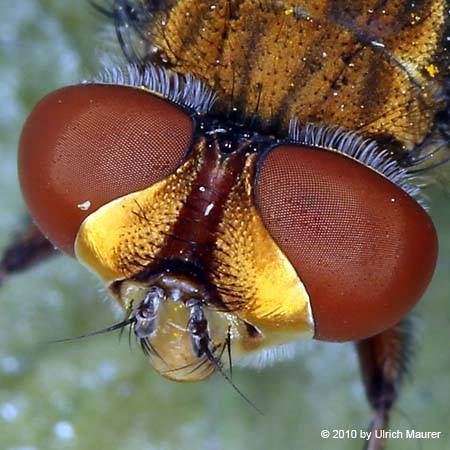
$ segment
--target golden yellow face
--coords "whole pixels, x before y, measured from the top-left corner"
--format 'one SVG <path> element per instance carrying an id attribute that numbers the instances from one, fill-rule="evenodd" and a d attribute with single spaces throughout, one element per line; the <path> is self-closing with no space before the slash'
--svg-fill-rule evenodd
<path id="1" fill-rule="evenodd" d="M 109 70 L 89 84 L 63 88 L 40 101 L 25 126 L 20 145 L 20 172 L 22 188 L 34 218 L 50 240 L 98 274 L 122 309 L 157 372 L 176 381 L 199 381 L 219 370 L 229 352 L 236 358 L 300 338 L 340 341 L 358 340 L 375 335 L 397 323 L 418 301 L 432 277 L 437 253 L 437 239 L 432 222 L 421 205 L 413 174 L 439 162 L 450 132 L 443 120 L 448 103 L 448 4 L 445 0 L 403 1 L 216 1 L 181 0 L 164 2 L 133 1 L 134 13 L 124 16 L 113 6 L 117 29 L 129 65 Z"/>
<path id="2" fill-rule="evenodd" d="M 155 358 L 155 367 L 168 378 L 198 379 L 211 373 L 203 370 L 200 374 L 191 369 L 195 362 L 190 340 L 188 307 L 183 306 L 191 302 L 214 305 L 207 312 L 211 345 L 223 353 L 229 334 L 234 355 L 239 356 L 268 346 L 282 344 L 300 337 L 313 337 L 314 329 L 308 295 L 294 268 L 275 243 L 266 229 L 254 205 L 252 184 L 255 155 L 247 158 L 231 156 L 221 165 L 219 152 L 214 160 L 203 141 L 193 150 L 194 154 L 172 175 L 144 190 L 127 195 L 105 205 L 87 217 L 81 225 L 75 244 L 75 254 L 80 261 L 98 273 L 107 284 L 114 283 L 115 298 L 126 311 L 131 311 L 144 300 L 146 291 L 156 285 L 163 291 L 158 322 L 151 334 L 150 341 L 161 358 Z M 142 294 L 138 300 L 121 287 L 124 282 L 128 287 L 134 278 L 144 281 L 144 287 L 139 288 Z M 194 265 L 203 265 L 202 276 L 208 279 L 202 283 L 198 277 L 187 276 L 187 271 Z M 168 275 L 159 264 L 147 265 L 148 259 L 167 260 Z M 222 200 L 216 197 L 216 193 L 228 184 L 230 188 Z M 182 267 L 174 272 L 172 260 L 179 260 Z M 195 248 L 196 244 L 205 246 L 205 241 L 212 244 L 210 248 Z M 203 177 L 209 178 L 209 185 L 197 182 Z M 283 301 L 279 301 L 278 294 L 283 291 Z M 160 243 L 153 248 L 147 242 Z M 180 372 L 180 367 L 188 367 L 186 371 Z M 245 276 L 239 277 L 239 271 L 245 272 Z M 239 232 L 229 235 L 237 227 Z M 233 283 L 232 291 L 226 290 Z"/>

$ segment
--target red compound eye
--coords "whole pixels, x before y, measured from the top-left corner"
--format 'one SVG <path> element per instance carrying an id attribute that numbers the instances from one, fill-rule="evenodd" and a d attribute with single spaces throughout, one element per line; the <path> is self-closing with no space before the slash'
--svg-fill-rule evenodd
<path id="1" fill-rule="evenodd" d="M 256 201 L 265 225 L 281 249 L 289 259 L 299 275 L 309 294 L 315 322 L 317 340 L 344 341 L 361 339 L 375 334 L 395 324 L 409 311 L 422 295 L 432 276 L 437 258 L 437 239 L 434 227 L 428 215 L 417 202 L 394 184 L 362 164 L 335 152 L 290 145 L 274 148 L 262 162 L 256 182 Z"/>
<path id="2" fill-rule="evenodd" d="M 90 214 L 101 206 L 119 197 L 149 187 L 174 171 L 179 165 L 189 145 L 193 132 L 193 122 L 186 113 L 169 102 L 140 89 L 121 86 L 92 84 L 67 87 L 51 93 L 38 103 L 25 124 L 19 144 L 19 174 L 22 190 L 29 209 L 39 227 L 56 246 L 68 253 L 73 254 L 73 244 L 81 222 Z"/>

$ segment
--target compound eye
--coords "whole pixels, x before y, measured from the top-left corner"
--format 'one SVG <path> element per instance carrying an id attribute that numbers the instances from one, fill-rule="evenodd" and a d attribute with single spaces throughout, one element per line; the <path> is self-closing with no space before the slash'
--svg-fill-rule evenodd
<path id="1" fill-rule="evenodd" d="M 256 202 L 265 225 L 280 248 L 289 259 L 309 293 L 316 330 L 315 338 L 332 341 L 358 340 L 375 334 L 397 323 L 418 301 L 432 277 L 437 257 L 437 239 L 434 227 L 428 215 L 421 206 L 400 188 L 380 174 L 360 163 L 341 154 L 327 150 L 290 145 L 285 145 L 273 149 L 262 162 L 255 183 Z"/>
<path id="2" fill-rule="evenodd" d="M 189 146 L 193 132 L 193 123 L 189 115 L 170 102 L 141 89 L 122 86 L 94 84 L 67 87 L 53 92 L 40 101 L 30 115 L 23 129 L 19 146 L 19 176 L 24 198 L 35 221 L 44 233 L 55 245 L 69 254 L 73 254 L 73 246 L 79 228 L 83 220 L 102 205 L 127 194 L 147 188 L 172 173 L 180 164 Z"/>

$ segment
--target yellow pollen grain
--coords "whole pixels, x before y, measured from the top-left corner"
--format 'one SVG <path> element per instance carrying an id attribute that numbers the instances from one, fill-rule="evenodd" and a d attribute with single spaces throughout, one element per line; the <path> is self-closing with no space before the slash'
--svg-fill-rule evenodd
<path id="1" fill-rule="evenodd" d="M 433 64 L 430 64 L 425 68 L 431 77 L 435 77 L 439 72 L 439 70 L 437 66 Z"/>

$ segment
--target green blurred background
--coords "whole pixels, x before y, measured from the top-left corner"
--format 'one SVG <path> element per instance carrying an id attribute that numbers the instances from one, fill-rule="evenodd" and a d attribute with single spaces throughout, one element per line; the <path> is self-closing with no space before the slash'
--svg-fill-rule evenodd
<path id="1" fill-rule="evenodd" d="M 358 367 L 351 345 L 302 344 L 295 358 L 262 370 L 239 368 L 234 371 L 234 381 L 266 414 L 262 417 L 241 400 L 220 376 L 199 384 L 178 384 L 164 380 L 154 373 L 139 350 L 129 351 L 127 339 L 119 342 L 116 333 L 64 344 L 44 344 L 49 340 L 72 336 L 115 323 L 117 317 L 98 281 L 68 257 L 58 257 L 22 275 L 11 278 L 0 288 L 0 450 L 103 449 L 117 450 L 196 449 L 214 450 L 231 449 L 361 449 L 361 442 L 354 440 L 324 440 L 319 436 L 322 429 L 366 429 L 370 414 L 359 379 Z M 51 90 L 86 78 L 99 68 L 96 48 L 101 46 L 97 31 L 102 28 L 103 19 L 84 1 L 22 0 L 1 3 L 0 30 L 0 250 L 21 226 L 24 210 L 16 177 L 16 147 L 21 124 L 36 101 Z M 443 431 L 443 438 L 433 441 L 391 440 L 388 449 L 450 449 L 450 304 L 450 214 L 448 194 L 433 193 L 432 212 L 441 239 L 441 254 L 434 282 L 417 309 L 420 344 L 412 373 L 391 424 L 393 430 Z"/>

